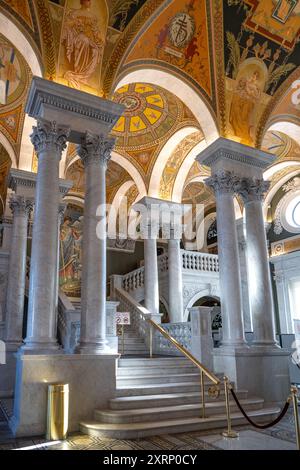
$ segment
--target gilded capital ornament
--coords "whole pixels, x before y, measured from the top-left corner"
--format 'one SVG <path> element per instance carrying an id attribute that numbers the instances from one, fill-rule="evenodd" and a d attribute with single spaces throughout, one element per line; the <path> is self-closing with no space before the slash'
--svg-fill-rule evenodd
<path id="1" fill-rule="evenodd" d="M 23 215 L 28 217 L 31 212 L 33 209 L 33 201 L 29 199 L 26 199 L 22 196 L 13 195 L 10 199 L 9 204 L 9 206 L 11 210 L 14 215 Z"/>
<path id="2" fill-rule="evenodd" d="M 33 131 L 30 137 L 35 150 L 39 157 L 39 153 L 45 150 L 51 150 L 56 152 L 61 156 L 62 151 L 66 148 L 69 135 L 71 129 L 67 126 L 58 125 L 55 121 L 48 121 L 44 119 L 39 119 L 37 122 L 37 126 L 33 126 Z"/>
<path id="3" fill-rule="evenodd" d="M 262 179 L 256 178 L 241 178 L 237 183 L 235 187 L 236 192 L 242 197 L 244 203 L 252 201 L 263 201 L 265 194 L 268 190 L 270 186 L 270 182 Z"/>
<path id="4" fill-rule="evenodd" d="M 213 175 L 205 180 L 206 185 L 213 189 L 216 194 L 222 194 L 226 193 L 230 194 L 234 194 L 235 190 L 235 186 L 237 183 L 238 179 L 234 173 L 227 170 L 219 170 Z"/>
<path id="5" fill-rule="evenodd" d="M 92 163 L 98 163 L 106 166 L 111 156 L 111 152 L 113 148 L 115 143 L 115 139 L 102 136 L 104 135 L 95 135 L 90 133 L 86 133 L 86 135 L 82 138 L 82 142 L 80 146 L 78 146 L 78 154 L 83 162 L 84 166 L 87 166 Z"/>

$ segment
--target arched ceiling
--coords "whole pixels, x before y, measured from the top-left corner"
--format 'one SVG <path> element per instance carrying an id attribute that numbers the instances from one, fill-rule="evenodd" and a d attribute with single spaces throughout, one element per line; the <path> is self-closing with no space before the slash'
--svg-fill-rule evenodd
<path id="1" fill-rule="evenodd" d="M 44 77 L 93 94 L 110 98 L 126 105 L 125 113 L 113 130 L 116 141 L 114 160 L 110 172 L 119 175 L 110 197 L 127 181 L 134 179 L 127 168 L 133 168 L 148 191 L 156 162 L 161 158 L 161 176 L 157 186 L 161 197 L 172 198 L 174 188 L 185 188 L 189 183 L 207 172 L 193 163 L 194 151 L 220 135 L 253 146 L 261 147 L 275 153 L 278 162 L 299 160 L 300 103 L 293 99 L 296 81 L 300 79 L 300 0 L 148 0 L 0 0 L 0 15 L 14 25 L 14 31 L 9 37 L 17 40 L 10 43 L 5 37 L 5 23 L 1 21 L 0 34 L 0 141 L 15 159 L 14 165 L 18 166 L 24 118 L 24 105 L 33 63 L 40 66 Z M 30 170 L 32 157 L 31 148 L 22 149 L 21 167 Z M 167 156 L 162 151 L 176 134 L 179 140 Z M 66 169 L 76 156 L 76 150 L 70 145 L 66 158 Z M 178 131 L 188 126 L 195 129 L 181 138 Z M 26 41 L 26 47 L 15 47 L 21 43 L 17 31 Z M 67 172 L 78 170 L 79 163 L 73 163 Z M 129 76 L 139 78 L 128 81 Z M 178 184 L 178 174 L 183 181 Z M 160 76 L 159 84 L 154 78 Z M 117 83 L 125 85 L 118 89 Z"/>

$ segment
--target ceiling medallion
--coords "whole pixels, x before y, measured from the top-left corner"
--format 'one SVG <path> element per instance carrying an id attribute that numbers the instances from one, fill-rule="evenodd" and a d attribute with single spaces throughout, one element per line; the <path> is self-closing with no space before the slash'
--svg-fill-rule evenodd
<path id="1" fill-rule="evenodd" d="M 170 23 L 169 28 L 169 37 L 171 42 L 174 47 L 181 48 L 185 46 L 189 43 L 193 36 L 195 31 L 195 23 L 193 18 L 188 14 L 184 12 L 180 12 L 174 16 Z"/>

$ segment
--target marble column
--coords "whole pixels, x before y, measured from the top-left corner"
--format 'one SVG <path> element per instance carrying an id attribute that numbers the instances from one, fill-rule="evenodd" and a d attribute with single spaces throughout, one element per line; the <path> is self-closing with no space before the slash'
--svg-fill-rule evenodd
<path id="1" fill-rule="evenodd" d="M 28 311 L 27 334 L 23 348 L 24 351 L 28 350 L 39 353 L 53 352 L 59 348 L 56 336 L 56 309 L 57 287 L 57 246 L 58 224 L 59 184 L 59 164 L 62 152 L 66 146 L 67 139 L 69 134 L 69 128 L 58 124 L 54 121 L 48 121 L 44 119 L 38 119 L 36 127 L 33 128 L 31 139 L 38 157 L 38 169 L 35 198 L 35 212 L 33 229 Z"/>
<path id="2" fill-rule="evenodd" d="M 148 233 L 144 240 L 144 279 L 145 301 L 145 306 L 148 311 L 152 314 L 159 314 L 159 290 L 158 273 L 157 250 L 157 239 L 155 234 L 151 234 L 150 226 L 148 226 Z"/>
<path id="3" fill-rule="evenodd" d="M 219 268 L 222 317 L 222 346 L 233 349 L 246 346 L 243 321 L 241 291 L 241 285 L 237 236 L 234 205 L 234 189 L 237 182 L 237 179 L 232 172 L 223 170 L 217 170 L 214 175 L 209 178 L 204 182 L 215 191 L 217 214 L 218 240 L 218 246 Z"/>
<path id="4" fill-rule="evenodd" d="M 10 207 L 13 214 L 13 219 L 11 245 L 9 264 L 8 281 L 6 304 L 6 329 L 5 340 L 8 347 L 17 348 L 22 342 L 22 335 L 23 321 L 25 288 L 26 268 L 27 240 L 28 220 L 33 207 L 32 200 L 21 196 L 13 195 L 10 200 Z"/>
<path id="5" fill-rule="evenodd" d="M 168 281 L 169 303 L 169 315 L 171 323 L 183 322 L 183 292 L 182 269 L 182 259 L 180 247 L 180 239 L 176 237 L 176 231 L 171 228 L 170 233 L 170 237 L 168 241 Z"/>
<path id="6" fill-rule="evenodd" d="M 106 324 L 106 206 L 106 174 L 107 166 L 114 144 L 114 140 L 103 136 L 86 133 L 79 148 L 79 153 L 85 168 L 85 195 L 83 241 L 83 263 L 81 293 L 81 337 L 78 352 L 82 353 L 101 354 L 107 353 Z"/>
<path id="7" fill-rule="evenodd" d="M 242 178 L 236 188 L 238 192 L 242 197 L 244 202 L 246 233 L 246 240 L 247 246 L 246 251 L 248 271 L 248 284 L 250 308 L 253 325 L 254 338 L 253 345 L 260 346 L 274 346 L 276 343 L 274 321 L 274 309 L 270 270 L 268 256 L 266 235 L 262 204 L 264 196 L 268 189 L 270 183 L 258 178 Z"/>

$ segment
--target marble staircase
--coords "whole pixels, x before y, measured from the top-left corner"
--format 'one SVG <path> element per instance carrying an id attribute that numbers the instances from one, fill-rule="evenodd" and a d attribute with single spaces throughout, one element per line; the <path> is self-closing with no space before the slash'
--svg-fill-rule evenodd
<path id="1" fill-rule="evenodd" d="M 117 385 L 115 398 L 110 399 L 107 409 L 95 410 L 93 421 L 80 422 L 80 428 L 83 433 L 98 437 L 133 438 L 170 433 L 178 433 L 187 431 L 226 428 L 225 399 L 223 390 L 217 399 L 211 398 L 207 392 L 212 383 L 205 380 L 206 410 L 206 418 L 201 418 L 202 410 L 200 394 L 200 378 L 198 369 L 191 364 L 189 360 L 183 357 L 155 357 L 151 359 L 146 357 L 119 358 L 117 372 Z M 265 407 L 263 398 L 249 397 L 246 390 L 238 390 L 237 394 L 248 414 L 257 422 L 271 421 L 280 410 L 276 407 Z M 245 424 L 245 420 L 234 404 L 231 403 L 233 425 Z"/>
<path id="2" fill-rule="evenodd" d="M 145 356 L 145 357 L 149 356 L 149 348 L 147 348 L 143 339 L 143 338 L 139 337 L 135 331 L 131 330 L 127 330 L 125 326 L 124 339 L 124 353 L 123 350 L 123 340 L 121 335 L 118 336 L 118 352 L 123 356 L 137 356 L 141 357 Z"/>

